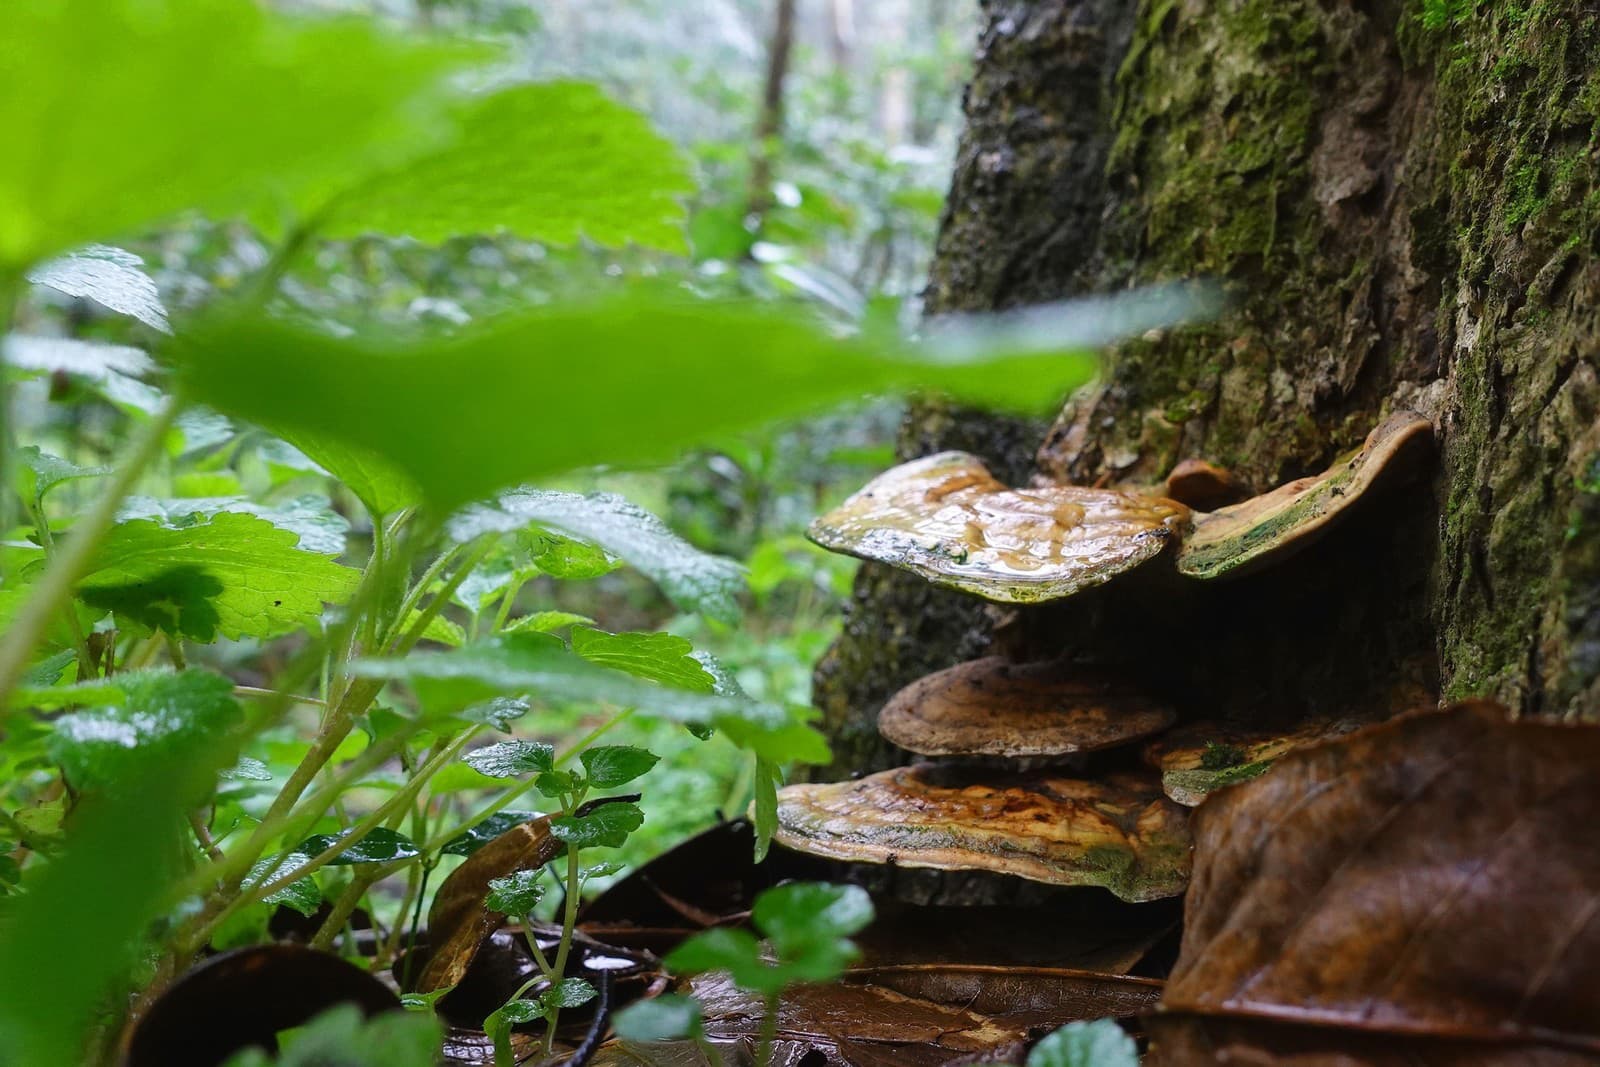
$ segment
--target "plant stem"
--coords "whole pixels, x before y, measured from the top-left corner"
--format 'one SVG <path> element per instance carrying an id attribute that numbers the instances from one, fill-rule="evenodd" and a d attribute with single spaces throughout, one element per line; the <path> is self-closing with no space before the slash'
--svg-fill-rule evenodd
<path id="1" fill-rule="evenodd" d="M 580 864 L 578 850 L 569 846 L 567 853 L 567 867 L 561 936 L 555 960 L 552 965 L 553 981 L 559 982 L 563 979 L 566 965 L 570 952 L 578 909 L 580 889 Z M 559 1008 L 552 1007 L 548 1020 L 545 1039 L 545 1049 L 547 1054 L 552 1050 L 554 1037 L 559 1021 Z"/>
<path id="2" fill-rule="evenodd" d="M 770 1067 L 778 1026 L 778 1016 L 780 1005 L 780 994 L 770 993 L 764 997 L 764 1011 L 760 1031 L 759 1043 L 756 1063 L 758 1067 Z"/>
<path id="3" fill-rule="evenodd" d="M 24 285 L 24 278 L 18 273 L 0 272 L 0 487 L 9 487 L 12 483 L 12 391 L 11 380 L 4 367 L 4 340 L 9 332 L 17 302 Z M 12 500 L 8 492 L 0 491 L 0 530 L 9 531 L 13 525 Z"/>
<path id="4" fill-rule="evenodd" d="M 0 649 L 0 704 L 4 703 L 20 679 L 35 648 L 52 618 L 67 604 L 74 587 L 90 565 L 95 549 L 113 524 L 118 508 L 147 466 L 161 453 L 166 437 L 182 406 L 177 397 L 169 397 L 136 438 L 127 461 L 118 469 L 93 507 L 67 532 L 59 550 L 12 623 Z"/>
<path id="5" fill-rule="evenodd" d="M 232 692 L 236 696 L 246 698 L 259 698 L 286 699 L 292 703 L 313 706 L 326 707 L 326 701 L 315 697 L 283 694 L 275 690 L 243 685 L 235 685 Z"/>

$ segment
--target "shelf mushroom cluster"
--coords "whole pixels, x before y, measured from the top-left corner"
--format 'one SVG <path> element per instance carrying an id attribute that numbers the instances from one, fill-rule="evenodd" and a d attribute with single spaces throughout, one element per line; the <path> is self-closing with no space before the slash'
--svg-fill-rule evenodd
<path id="1" fill-rule="evenodd" d="M 779 792 L 777 841 L 786 847 L 838 860 L 1009 874 L 1054 885 L 1098 885 L 1127 901 L 1145 901 L 1182 894 L 1188 878 L 1190 849 L 1186 811 L 1213 789 L 1253 776 L 1292 748 L 1366 724 L 1342 718 L 1303 723 L 1291 735 L 1249 734 L 1201 722 L 1164 735 L 1178 715 L 1124 681 L 1059 662 L 1018 664 L 991 657 L 953 666 L 912 683 L 889 700 L 879 716 L 880 733 L 895 745 L 930 759 L 844 783 L 790 785 Z M 1014 490 L 997 481 L 975 456 L 944 452 L 891 469 L 812 524 L 808 536 L 824 548 L 907 569 L 932 582 L 1007 604 L 1036 603 L 1073 595 L 1159 559 L 1170 559 L 1177 575 L 1200 581 L 1238 577 L 1308 546 L 1346 516 L 1362 498 L 1422 473 L 1432 446 L 1431 423 L 1419 414 L 1401 411 L 1377 426 L 1364 443 L 1325 471 L 1236 504 L 1216 504 L 1239 495 L 1226 472 L 1191 460 L 1175 471 L 1167 492 L 1215 509 L 1201 512 L 1169 496 L 1067 486 Z M 1074 779 L 1063 765 L 1084 753 L 1143 741 L 1148 770 Z"/>

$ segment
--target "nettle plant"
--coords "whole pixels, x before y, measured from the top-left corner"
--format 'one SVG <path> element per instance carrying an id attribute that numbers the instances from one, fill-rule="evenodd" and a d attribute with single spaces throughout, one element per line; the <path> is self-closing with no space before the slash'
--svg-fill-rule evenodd
<path id="1" fill-rule="evenodd" d="M 384 916 L 375 967 L 407 947 L 438 865 L 529 814 L 512 806 L 537 793 L 566 849 L 563 942 L 541 965 L 546 994 L 503 1011 L 496 1023 L 555 1013 L 584 995 L 562 973 L 589 854 L 619 845 L 643 818 L 636 805 L 585 803 L 636 781 L 655 757 L 599 738 L 634 718 L 723 734 L 755 760 L 754 813 L 762 842 L 770 837 L 781 769 L 827 756 L 808 711 L 750 700 L 715 662 L 668 633 L 609 633 L 583 618 L 526 603 L 533 578 L 586 579 L 627 564 L 654 581 L 679 610 L 732 624 L 742 606 L 742 568 L 696 550 L 626 499 L 530 487 L 581 467 L 671 461 L 689 447 L 865 395 L 931 385 L 976 402 L 1031 408 L 1055 401 L 1092 366 L 1075 347 L 1110 335 L 1099 310 L 998 332 L 953 331 L 935 346 L 869 327 L 847 336 L 791 309 L 699 300 L 690 285 L 623 279 L 598 299 L 511 310 L 449 329 L 380 330 L 305 315 L 281 283 L 328 242 L 375 234 L 435 244 L 474 234 L 685 253 L 681 200 L 694 186 L 680 155 L 640 118 L 583 83 L 508 84 L 482 46 L 396 35 L 367 20 L 288 18 L 250 0 L 12 0 L 0 53 L 0 124 L 8 133 L 0 180 L 0 328 L 27 327 L 41 291 L 58 290 L 137 320 L 119 344 L 17 331 L 5 334 L 2 410 L 27 416 L 0 436 L 0 725 L 0 1060 L 58 1064 L 106 1054 L 118 1027 L 205 949 L 257 939 L 273 906 L 319 916 L 313 944 L 333 947 L 359 908 Z M 183 214 L 251 222 L 273 245 L 254 273 L 195 306 L 168 309 L 136 256 L 103 242 L 155 231 Z M 581 708 L 589 735 L 557 752 L 539 740 L 549 716 Z M 1171 318 L 1177 306 L 1158 300 L 1118 314 L 1110 331 L 1144 329 Z M 531 882 L 497 887 L 508 914 L 527 915 Z"/>

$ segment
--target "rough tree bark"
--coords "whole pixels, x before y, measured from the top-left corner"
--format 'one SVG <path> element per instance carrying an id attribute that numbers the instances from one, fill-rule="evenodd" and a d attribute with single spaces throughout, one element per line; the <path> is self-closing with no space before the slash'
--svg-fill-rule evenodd
<path id="1" fill-rule="evenodd" d="M 1532 715 L 1600 716 L 1600 191 L 1595 165 L 1600 115 L 1600 6 L 1590 0 L 1499 0 L 1471 5 L 1385 0 L 987 0 L 964 136 L 927 296 L 929 312 L 1000 308 L 1203 273 L 1221 279 L 1233 302 L 1220 320 L 1126 343 L 1110 354 L 1101 381 L 1071 397 L 1048 430 L 923 403 L 911 413 L 900 448 L 904 458 L 951 446 L 982 453 L 1007 477 L 1152 486 L 1180 459 L 1197 456 L 1231 468 L 1256 492 L 1322 468 L 1393 409 L 1414 408 L 1435 420 L 1440 454 L 1433 481 L 1388 499 L 1299 559 L 1249 579 L 1199 588 L 1137 575 L 1050 609 L 999 612 L 870 565 L 862 569 L 843 635 L 817 669 L 816 697 L 836 738 L 834 777 L 901 761 L 873 732 L 877 709 L 900 685 L 997 644 L 1020 655 L 1061 651 L 1126 666 L 1194 716 L 1239 711 L 1270 718 L 1337 706 L 1394 707 L 1434 699 L 1487 694 Z"/>

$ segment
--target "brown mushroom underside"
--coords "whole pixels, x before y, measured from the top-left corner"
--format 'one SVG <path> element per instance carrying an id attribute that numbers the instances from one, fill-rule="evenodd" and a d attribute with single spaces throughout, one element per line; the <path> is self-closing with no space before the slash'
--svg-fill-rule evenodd
<path id="1" fill-rule="evenodd" d="M 1025 603 L 1060 598 L 1101 583 L 1158 555 L 1188 520 L 1189 508 L 1165 498 L 1067 486 L 1014 490 L 997 481 L 974 455 L 947 451 L 890 469 L 810 526 L 808 536 L 824 548 L 908 569 L 936 584 L 958 589 L 998 602 Z"/>
<path id="2" fill-rule="evenodd" d="M 1108 748 L 1155 734 L 1175 722 L 1175 712 L 1122 683 L 1056 662 L 1013 664 L 1000 657 L 986 657 L 931 674 L 900 690 L 884 707 L 878 720 L 881 734 L 899 747 L 924 755 L 971 755 L 1017 757 L 1053 756 Z"/>
<path id="3" fill-rule="evenodd" d="M 1036 774 L 974 780 L 970 774 L 924 765 L 896 768 L 851 782 L 789 785 L 779 793 L 777 842 L 791 849 L 844 861 L 956 870 L 984 870 L 1056 885 L 1098 885 L 1127 901 L 1144 901 L 1179 895 L 1187 885 L 1190 851 L 1186 811 L 1166 798 L 1154 779 L 1135 774 L 1114 774 L 1103 780 L 1083 781 Z"/>

